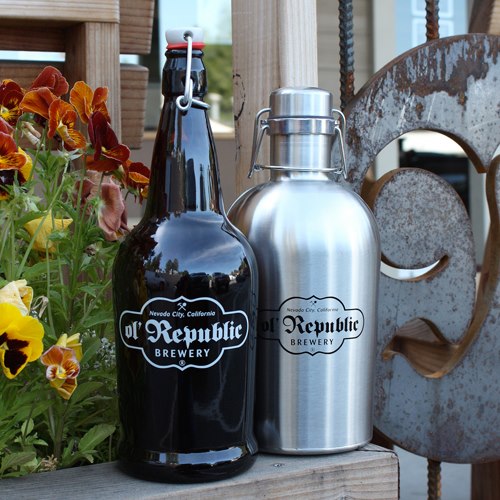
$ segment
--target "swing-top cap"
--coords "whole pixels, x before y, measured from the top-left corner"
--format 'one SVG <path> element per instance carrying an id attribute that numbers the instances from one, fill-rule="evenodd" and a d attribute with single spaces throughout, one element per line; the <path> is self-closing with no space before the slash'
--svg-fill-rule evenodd
<path id="1" fill-rule="evenodd" d="M 256 114 L 254 130 L 251 165 L 249 174 L 250 178 L 253 172 L 264 168 L 300 172 L 307 171 L 341 173 L 346 177 L 346 166 L 344 150 L 345 118 L 342 112 L 333 108 L 333 97 L 330 92 L 316 87 L 284 87 L 272 91 L 270 95 L 270 107 L 262 109 Z M 271 165 L 267 166 L 257 163 L 263 137 L 266 132 L 271 136 Z M 341 167 L 334 166 L 331 159 L 331 154 L 336 136 L 341 157 Z M 267 113 L 267 119 L 262 118 Z"/>
<path id="2" fill-rule="evenodd" d="M 325 90 L 313 87 L 285 87 L 274 90 L 270 95 L 270 113 L 269 118 L 292 117 L 301 117 L 330 118 L 332 113 L 333 103 L 333 97 L 331 93 Z"/>
<path id="3" fill-rule="evenodd" d="M 190 35 L 192 39 L 192 45 L 193 49 L 203 49 L 205 45 L 202 29 L 197 27 L 186 27 L 182 28 L 177 28 L 167 29 L 165 33 L 167 42 L 167 50 L 182 49 L 186 49 L 188 45 L 185 36 Z"/>

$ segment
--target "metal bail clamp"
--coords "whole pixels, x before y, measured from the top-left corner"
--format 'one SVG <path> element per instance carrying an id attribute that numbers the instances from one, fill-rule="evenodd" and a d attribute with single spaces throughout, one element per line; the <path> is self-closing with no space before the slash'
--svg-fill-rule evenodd
<path id="1" fill-rule="evenodd" d="M 263 165 L 257 164 L 257 162 L 261 147 L 263 138 L 265 133 L 269 128 L 269 123 L 265 120 L 261 120 L 262 115 L 271 111 L 271 108 L 264 108 L 257 112 L 255 119 L 254 128 L 252 149 L 251 164 L 250 169 L 248 174 L 248 178 L 251 178 L 254 172 L 255 171 L 259 171 L 263 169 Z"/>
<path id="2" fill-rule="evenodd" d="M 248 178 L 251 178 L 254 172 L 266 169 L 297 171 L 302 171 L 311 170 L 310 168 L 302 166 L 292 167 L 268 166 L 257 163 L 265 133 L 269 132 L 270 126 L 269 121 L 260 118 L 265 114 L 270 112 L 272 108 L 262 108 L 256 115 L 254 125 L 251 162 Z M 341 111 L 333 108 L 331 112 L 334 124 L 333 130 L 334 136 L 338 137 L 338 141 L 333 140 L 330 165 L 333 165 L 333 147 L 337 141 L 340 155 L 340 167 L 331 166 L 327 168 L 313 169 L 318 172 L 330 172 L 336 174 L 342 174 L 344 179 L 347 179 L 347 167 L 345 155 L 345 146 L 344 146 L 346 127 L 346 121 L 345 117 Z"/>
<path id="3" fill-rule="evenodd" d="M 178 96 L 175 102 L 178 109 L 182 112 L 187 112 L 193 104 L 196 106 L 206 109 L 210 109 L 210 105 L 193 97 L 193 81 L 191 77 L 192 50 L 193 36 L 192 31 L 187 31 L 182 35 L 187 42 L 187 52 L 186 75 L 184 95 Z"/>
<path id="4" fill-rule="evenodd" d="M 339 110 L 334 108 L 330 111 L 335 121 L 335 125 L 334 130 L 335 134 L 338 138 L 338 141 L 334 140 L 332 147 L 332 156 L 331 163 L 333 166 L 333 146 L 338 142 L 338 146 L 340 154 L 340 167 L 332 167 L 333 172 L 337 174 L 342 174 L 344 180 L 347 180 L 347 166 L 345 152 L 346 123 L 346 119 L 344 114 Z"/>

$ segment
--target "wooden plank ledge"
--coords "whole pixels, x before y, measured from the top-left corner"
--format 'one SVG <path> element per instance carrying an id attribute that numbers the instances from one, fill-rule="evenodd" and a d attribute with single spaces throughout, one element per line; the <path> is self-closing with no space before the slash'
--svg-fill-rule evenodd
<path id="1" fill-rule="evenodd" d="M 21 478 L 5 479 L 1 481 L 2 498 L 49 500 L 68 499 L 77 500 L 95 498 L 101 500 L 132 499 L 136 500 L 181 498 L 186 499 L 259 499 L 300 498 L 317 499 L 388 500 L 397 499 L 399 491 L 398 476 L 398 459 L 395 452 L 370 444 L 359 450 L 340 454 L 309 457 L 264 455 L 259 455 L 255 464 L 248 472 L 224 481 L 186 485 L 166 484 L 143 481 L 128 476 L 121 472 L 115 463 L 101 464 L 30 475 Z"/>
<path id="2" fill-rule="evenodd" d="M 52 9 L 57 9 L 57 5 L 50 4 L 50 13 L 41 13 L 42 17 L 38 19 L 39 13 L 35 11 L 28 16 L 25 1 L 16 0 L 15 10 L 5 5 L 12 5 L 12 0 L 0 0 L 0 7 L 3 13 L 0 17 L 0 26 L 1 30 L 0 45 L 1 50 L 53 52 L 65 52 L 67 33 L 77 24 L 84 22 L 109 22 L 118 23 L 114 6 L 111 15 L 111 21 L 105 16 L 111 12 L 106 2 L 100 2 L 101 10 L 93 11 L 88 11 L 87 5 L 80 2 L 74 4 L 72 9 L 72 2 L 63 1 L 69 14 L 62 13 L 59 9 L 52 15 Z M 154 14 L 154 0 L 120 0 L 119 7 L 120 54 L 148 54 L 151 49 L 152 30 Z M 4 14 L 9 9 L 9 15 Z M 77 11 L 83 8 L 83 12 Z"/>
<path id="3" fill-rule="evenodd" d="M 24 21 L 31 20 L 35 20 L 39 23 L 46 22 L 61 22 L 70 24 L 74 24 L 78 22 L 100 22 L 119 23 L 120 19 L 119 0 L 88 0 L 84 2 L 80 0 L 17 0 L 14 2 L 11 0 L 0 0 L 0 4 L 2 23 L 8 20 L 19 20 Z"/>

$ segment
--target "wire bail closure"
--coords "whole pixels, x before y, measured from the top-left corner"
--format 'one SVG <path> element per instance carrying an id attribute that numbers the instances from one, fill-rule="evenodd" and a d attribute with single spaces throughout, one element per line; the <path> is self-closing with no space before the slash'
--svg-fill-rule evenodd
<path id="1" fill-rule="evenodd" d="M 187 52 L 186 75 L 184 95 L 178 96 L 175 102 L 178 109 L 182 112 L 187 112 L 191 107 L 193 105 L 206 109 L 210 109 L 210 105 L 200 100 L 193 98 L 193 81 L 191 77 L 192 55 L 192 51 L 193 35 L 191 31 L 186 31 L 183 36 L 187 43 Z"/>
<path id="2" fill-rule="evenodd" d="M 336 174 L 342 174 L 343 178 L 347 180 L 347 167 L 345 153 L 346 120 L 344 114 L 338 109 L 331 109 L 331 118 L 316 117 L 321 120 L 333 120 L 333 132 L 334 136 L 338 137 L 338 141 L 333 140 L 330 164 L 333 165 L 333 147 L 337 141 L 340 154 L 340 167 L 331 166 L 327 168 L 314 168 L 302 166 L 287 166 L 265 165 L 257 163 L 261 148 L 264 134 L 270 132 L 271 124 L 277 118 L 260 119 L 265 113 L 269 114 L 272 108 L 264 108 L 257 112 L 255 119 L 252 149 L 251 164 L 248 176 L 250 179 L 255 171 L 260 171 L 264 169 L 274 170 L 301 171 L 330 172 Z M 295 119 L 292 117 L 287 117 L 288 122 Z"/>

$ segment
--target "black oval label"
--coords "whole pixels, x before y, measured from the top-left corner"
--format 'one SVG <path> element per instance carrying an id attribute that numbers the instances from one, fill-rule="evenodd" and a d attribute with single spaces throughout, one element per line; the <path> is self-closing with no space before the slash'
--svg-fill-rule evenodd
<path id="1" fill-rule="evenodd" d="M 140 311 L 132 311 L 126 310 L 121 313 L 119 321 L 119 330 L 122 341 L 128 348 L 142 351 L 144 358 L 155 368 L 176 368 L 180 370 L 191 368 L 208 368 L 216 364 L 221 358 L 226 350 L 240 348 L 248 338 L 249 319 L 243 310 L 226 311 L 220 303 L 208 297 L 189 299 L 182 296 L 176 299 L 154 298 L 146 302 Z"/>

